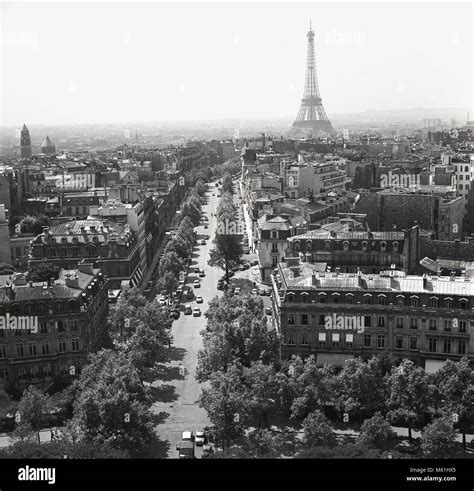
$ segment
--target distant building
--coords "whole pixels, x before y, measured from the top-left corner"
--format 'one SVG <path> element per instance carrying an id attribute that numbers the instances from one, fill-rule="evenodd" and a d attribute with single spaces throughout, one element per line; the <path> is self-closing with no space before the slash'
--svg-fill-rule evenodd
<path id="1" fill-rule="evenodd" d="M 11 264 L 10 245 L 9 229 L 7 211 L 4 204 L 0 204 L 0 263 Z"/>
<path id="2" fill-rule="evenodd" d="M 51 141 L 47 135 L 41 146 L 41 152 L 48 155 L 48 154 L 52 154 L 56 153 L 56 149 L 54 143 L 53 145 Z"/>
<path id="3" fill-rule="evenodd" d="M 83 366 L 87 363 L 87 356 L 102 347 L 106 338 L 107 302 L 106 282 L 100 270 L 92 268 L 92 264 L 82 262 L 76 270 L 61 271 L 58 281 L 46 283 L 28 283 L 22 273 L 16 273 L 12 276 L 0 276 L 0 315 L 3 322 L 15 320 L 16 326 L 24 328 L 14 330 L 0 329 L 0 385 L 21 391 L 28 385 L 33 384 L 45 389 L 52 385 L 55 381 L 70 381 L 79 375 Z"/>
<path id="4" fill-rule="evenodd" d="M 24 124 L 21 132 L 20 141 L 20 152 L 21 158 L 30 158 L 32 154 L 31 140 L 30 136 L 29 131 L 25 124 Z"/>

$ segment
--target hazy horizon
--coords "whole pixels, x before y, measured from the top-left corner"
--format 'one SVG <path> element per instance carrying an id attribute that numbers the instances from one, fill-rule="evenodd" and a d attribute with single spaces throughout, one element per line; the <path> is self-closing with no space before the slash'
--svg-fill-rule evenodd
<path id="1" fill-rule="evenodd" d="M 306 57 L 306 35 L 310 18 L 316 34 L 316 56 L 320 92 L 328 115 L 346 114 L 377 110 L 408 110 L 418 108 L 455 108 L 473 114 L 472 93 L 472 5 L 468 3 L 358 3 L 259 3 L 151 2 L 145 3 L 35 2 L 37 3 L 2 3 L 2 77 L 0 126 L 37 125 L 157 123 L 243 119 L 256 120 L 295 119 L 303 92 Z"/>

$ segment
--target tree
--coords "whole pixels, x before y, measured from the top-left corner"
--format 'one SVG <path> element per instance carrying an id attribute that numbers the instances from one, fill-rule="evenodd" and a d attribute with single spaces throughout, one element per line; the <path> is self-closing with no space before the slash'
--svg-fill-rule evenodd
<path id="1" fill-rule="evenodd" d="M 363 422 L 360 433 L 357 439 L 357 443 L 373 448 L 377 448 L 383 450 L 389 450 L 393 445 L 397 436 L 393 430 L 389 422 L 387 422 L 381 413 L 377 411 L 374 416 L 368 419 Z"/>
<path id="2" fill-rule="evenodd" d="M 15 267 L 11 265 L 6 263 L 0 262 L 0 275 L 10 275 L 14 273 L 15 271 Z"/>
<path id="3" fill-rule="evenodd" d="M 344 445 L 340 445 L 330 448 L 326 446 L 311 447 L 303 450 L 297 454 L 296 458 L 332 459 L 339 459 L 343 458 L 350 459 L 377 459 L 384 458 L 384 456 L 379 450 L 367 447 L 357 444 L 348 444 Z"/>
<path id="4" fill-rule="evenodd" d="M 141 294 L 137 288 L 128 288 L 123 291 L 115 305 L 111 307 L 108 320 L 109 330 L 113 340 L 120 342 L 124 339 L 128 339 L 133 333 L 136 328 L 136 323 L 132 321 L 137 319 L 140 311 L 144 308 L 147 303 L 147 299 Z"/>
<path id="5" fill-rule="evenodd" d="M 294 434 L 284 432 L 274 431 L 264 428 L 259 428 L 249 432 L 246 439 L 249 448 L 256 452 L 256 457 L 261 458 L 281 458 L 282 454 L 289 450 L 292 455 L 294 453 L 295 443 L 295 439 Z"/>
<path id="6" fill-rule="evenodd" d="M 227 173 L 223 176 L 222 183 L 222 191 L 225 192 L 232 194 L 233 192 L 233 181 L 231 175 L 228 173 Z"/>
<path id="7" fill-rule="evenodd" d="M 242 245 L 237 235 L 223 234 L 216 234 L 214 241 L 213 240 L 215 246 L 210 253 L 210 259 L 207 263 L 213 267 L 217 267 L 225 271 L 226 282 L 229 282 L 229 270 L 240 263 L 243 252 Z"/>
<path id="8" fill-rule="evenodd" d="M 447 418 L 439 418 L 429 424 L 425 427 L 422 436 L 422 441 L 421 448 L 426 456 L 432 458 L 446 458 L 452 456 L 455 450 L 456 445 L 455 441 L 457 436 L 457 432 L 453 427 L 452 422 Z"/>
<path id="9" fill-rule="evenodd" d="M 162 276 L 158 279 L 157 284 L 156 283 L 157 288 L 160 292 L 165 291 L 167 295 L 172 295 L 176 290 L 178 286 L 178 282 L 175 275 L 169 271 Z"/>
<path id="10" fill-rule="evenodd" d="M 458 422 L 462 435 L 464 449 L 466 445 L 466 434 L 469 429 L 474 424 L 474 394 L 473 373 L 470 367 L 468 358 L 465 357 L 457 363 L 449 359 L 441 369 L 437 371 L 435 375 L 435 385 L 441 401 L 440 408 L 443 413 L 451 415 L 453 422 Z"/>
<path id="11" fill-rule="evenodd" d="M 195 185 L 195 189 L 198 195 L 202 197 L 203 196 L 205 195 L 206 191 L 206 186 L 201 177 L 200 177 L 196 183 Z"/>
<path id="12" fill-rule="evenodd" d="M 37 235 L 43 233 L 43 227 L 50 227 L 50 219 L 45 215 L 40 215 L 36 217 L 31 216 L 27 215 L 20 222 L 20 227 L 21 233 L 32 233 Z"/>
<path id="13" fill-rule="evenodd" d="M 247 416 L 247 410 L 243 387 L 241 380 L 241 367 L 235 364 L 228 368 L 225 372 L 221 371 L 212 373 L 209 379 L 209 385 L 203 388 L 200 396 L 198 399 L 198 405 L 206 410 L 210 421 L 213 426 L 214 433 L 218 436 L 218 441 L 222 442 L 223 449 L 225 449 L 225 444 L 230 445 L 230 441 L 242 435 L 245 427 L 244 422 Z"/>
<path id="14" fill-rule="evenodd" d="M 405 359 L 398 367 L 394 367 L 390 375 L 387 380 L 387 384 L 389 392 L 388 406 L 389 410 L 387 416 L 392 423 L 400 423 L 405 424 L 408 428 L 410 441 L 412 438 L 412 428 L 416 425 L 421 425 L 432 399 L 433 388 L 429 383 L 429 379 L 424 370 L 420 367 L 415 367 L 414 363 L 410 360 Z"/>
<path id="15" fill-rule="evenodd" d="M 251 362 L 250 367 L 243 367 L 243 383 L 245 387 L 245 397 L 247 401 L 250 415 L 253 415 L 257 423 L 258 428 L 262 428 L 262 421 L 268 429 L 268 413 L 275 408 L 275 404 L 277 399 L 278 386 L 275 371 L 273 365 L 266 365 L 260 360 Z"/>
<path id="16" fill-rule="evenodd" d="M 29 279 L 34 282 L 45 282 L 51 280 L 57 280 L 59 277 L 60 267 L 50 262 L 43 263 L 32 264 L 29 271 Z"/>
<path id="17" fill-rule="evenodd" d="M 369 415 L 377 411 L 384 411 L 385 407 L 385 402 L 387 397 L 381 362 L 378 358 L 373 357 L 366 362 L 360 358 L 350 360 L 346 360 L 342 370 L 336 378 L 336 405 L 340 411 L 349 413 L 354 416 Z"/>
<path id="18" fill-rule="evenodd" d="M 181 207 L 181 217 L 189 217 L 191 220 L 194 226 L 196 226 L 200 223 L 201 217 L 200 206 L 199 199 L 197 202 L 193 199 L 189 198 L 189 199 L 185 201 Z"/>
<path id="19" fill-rule="evenodd" d="M 263 364 L 275 363 L 278 358 L 279 342 L 275 330 L 268 328 L 267 320 L 263 312 L 263 304 L 261 300 L 249 295 L 245 295 L 241 297 L 225 297 L 211 301 L 207 312 L 208 320 L 208 329 L 202 333 L 203 339 L 203 347 L 198 354 L 198 364 L 196 373 L 197 379 L 201 382 L 208 380 L 213 372 L 225 371 L 236 360 L 245 367 L 250 367 L 252 362 L 261 360 Z M 228 315 L 221 323 L 217 323 L 226 309 Z M 246 307 L 249 307 L 249 311 L 245 311 Z"/>
<path id="20" fill-rule="evenodd" d="M 41 429 L 44 425 L 47 417 L 47 411 L 49 407 L 49 398 L 43 392 L 32 385 L 25 389 L 19 402 L 16 414 L 16 419 L 17 425 L 12 434 L 12 441 L 31 441 L 36 437 L 37 431 Z"/>
<path id="21" fill-rule="evenodd" d="M 168 251 L 170 252 L 165 253 L 162 258 L 159 264 L 159 276 L 164 276 L 168 272 L 172 273 L 176 277 L 178 277 L 181 270 L 183 270 L 183 265 L 182 261 L 177 254 L 173 251 Z"/>
<path id="22" fill-rule="evenodd" d="M 334 434 L 334 430 L 328 419 L 325 416 L 320 410 L 315 410 L 308 415 L 303 421 L 304 441 L 305 445 L 308 447 L 322 446 L 331 447 L 337 443 Z"/>
<path id="23" fill-rule="evenodd" d="M 335 376 L 335 370 L 333 366 L 325 365 L 322 367 L 317 367 L 315 357 L 311 355 L 303 361 L 299 356 L 293 356 L 288 368 L 286 376 L 281 382 L 280 392 L 291 401 L 290 410 L 290 418 L 303 418 L 316 409 L 321 409 L 327 404 L 332 402 L 334 390 Z"/>
<path id="24" fill-rule="evenodd" d="M 190 256 L 193 249 L 193 245 L 181 236 L 176 235 L 166 246 L 164 250 L 165 254 L 172 252 L 175 252 L 179 258 L 184 259 Z"/>
<path id="25" fill-rule="evenodd" d="M 89 357 L 90 364 L 86 365 L 78 382 L 79 394 L 74 404 L 74 419 L 83 432 L 86 438 L 96 442 L 108 444 L 135 453 L 153 438 L 153 428 L 151 422 L 151 415 L 149 411 L 150 401 L 149 393 L 142 384 L 137 370 L 126 356 L 109 350 L 102 350 Z"/>

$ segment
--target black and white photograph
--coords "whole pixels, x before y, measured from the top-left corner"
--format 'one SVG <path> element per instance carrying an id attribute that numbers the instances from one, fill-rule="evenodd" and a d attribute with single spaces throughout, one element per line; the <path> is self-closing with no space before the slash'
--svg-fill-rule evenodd
<path id="1" fill-rule="evenodd" d="M 15 489 L 167 489 L 245 486 L 323 489 L 474 489 L 474 158 L 473 1 L 315 1 L 7 0 L 0 3 L 0 491 Z"/>

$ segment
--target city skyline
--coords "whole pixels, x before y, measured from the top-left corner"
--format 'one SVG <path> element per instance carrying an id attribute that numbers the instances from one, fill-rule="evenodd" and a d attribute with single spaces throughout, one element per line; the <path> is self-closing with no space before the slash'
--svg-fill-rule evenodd
<path id="1" fill-rule="evenodd" d="M 111 24 L 111 4 L 86 3 L 49 4 L 3 3 L 2 8 L 4 32 L 2 42 L 3 68 L 1 125 L 108 123 L 238 118 L 295 118 L 303 95 L 306 49 L 306 34 L 311 19 L 316 34 L 315 45 L 319 83 L 327 114 L 359 112 L 372 109 L 406 109 L 416 107 L 460 107 L 472 113 L 472 6 L 467 3 L 420 3 L 414 4 L 328 3 L 224 3 L 116 3 Z M 453 71 L 463 70 L 463 75 L 453 77 Z"/>

